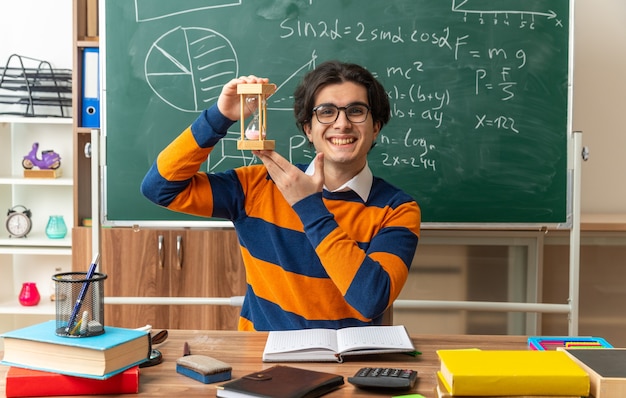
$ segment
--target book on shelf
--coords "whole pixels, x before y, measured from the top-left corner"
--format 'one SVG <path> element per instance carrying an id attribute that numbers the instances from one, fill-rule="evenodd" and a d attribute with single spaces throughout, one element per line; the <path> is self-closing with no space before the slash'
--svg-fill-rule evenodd
<path id="1" fill-rule="evenodd" d="M 442 377 L 440 372 L 437 372 L 438 380 L 437 378 L 438 383 L 434 390 L 435 398 L 501 398 L 581 398 L 577 395 L 557 395 L 559 396 L 551 395 L 495 395 L 471 396 L 467 396 L 453 395 L 447 390 L 445 385 L 441 377 Z"/>
<path id="2" fill-rule="evenodd" d="M 590 378 L 590 392 L 593 397 L 600 398 L 626 397 L 626 348 L 589 349 L 571 348 L 560 348 L 557 350 L 562 350 L 588 373 Z"/>
<path id="3" fill-rule="evenodd" d="M 56 335 L 56 321 L 52 320 L 1 334 L 4 341 L 4 357 L 0 363 L 7 365 L 75 376 L 99 379 L 105 379 L 147 360 L 150 350 L 150 338 L 147 331 L 107 326 L 104 333 L 100 335 L 87 337 L 65 337 Z"/>
<path id="4" fill-rule="evenodd" d="M 318 397 L 336 389 L 345 383 L 343 376 L 334 374 L 287 366 L 278 365 L 243 377 L 218 386 L 216 396 L 224 398 L 244 398 L 248 397 L 265 398 L 311 398 Z"/>
<path id="5" fill-rule="evenodd" d="M 9 367 L 6 376 L 6 398 L 29 397 L 56 396 L 122 394 L 139 393 L 139 366 L 134 366 L 114 376 L 103 380 L 79 377 L 16 367 Z"/>
<path id="6" fill-rule="evenodd" d="M 527 340 L 529 348 L 533 350 L 555 350 L 559 347 L 572 348 L 612 348 L 613 346 L 606 340 L 604 338 L 591 336 L 530 336 Z"/>
<path id="7" fill-rule="evenodd" d="M 277 331 L 270 331 L 267 339 L 262 358 L 264 362 L 322 362 L 333 361 L 342 362 L 344 357 L 352 355 L 391 353 L 415 353 L 415 348 L 404 326 L 400 325 L 393 326 L 374 326 L 352 327 L 340 329 L 312 329 Z"/>
<path id="8" fill-rule="evenodd" d="M 441 378 L 446 388 L 453 396 L 508 395 L 560 395 L 587 396 L 589 392 L 589 377 L 586 372 L 564 353 L 559 351 L 513 350 L 440 350 L 436 352 L 440 359 L 440 368 Z"/>

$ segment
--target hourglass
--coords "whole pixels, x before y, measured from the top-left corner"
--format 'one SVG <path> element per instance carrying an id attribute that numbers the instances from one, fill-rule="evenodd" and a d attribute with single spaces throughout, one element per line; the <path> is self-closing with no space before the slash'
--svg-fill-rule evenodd
<path id="1" fill-rule="evenodd" d="M 267 128 L 267 98 L 276 91 L 276 84 L 239 84 L 237 87 L 237 92 L 240 97 L 241 119 L 241 137 L 237 144 L 237 149 L 242 150 L 275 150 L 275 140 L 266 140 Z M 256 107 L 252 118 L 247 127 L 244 127 L 244 112 L 246 108 L 251 108 L 252 106 Z"/>

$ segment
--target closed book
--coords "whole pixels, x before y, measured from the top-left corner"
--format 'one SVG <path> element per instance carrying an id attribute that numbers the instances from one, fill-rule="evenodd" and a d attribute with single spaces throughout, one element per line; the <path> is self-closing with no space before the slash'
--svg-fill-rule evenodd
<path id="1" fill-rule="evenodd" d="M 269 332 L 262 358 L 264 362 L 316 362 L 333 361 L 342 362 L 345 356 L 369 354 L 394 353 L 411 353 L 415 352 L 414 346 L 404 326 L 399 325 L 393 326 L 372 326 L 352 327 L 340 329 L 313 329 L 274 331 Z"/>
<path id="2" fill-rule="evenodd" d="M 447 389 L 453 396 L 534 395 L 560 395 L 587 396 L 589 392 L 589 377 L 586 372 L 564 353 L 560 351 L 507 350 L 439 350 L 437 353 L 441 361 L 440 372 Z"/>
<path id="3" fill-rule="evenodd" d="M 78 377 L 15 367 L 10 367 L 6 375 L 6 398 L 19 397 L 62 396 L 89 395 L 124 394 L 139 393 L 139 366 L 134 366 L 116 375 L 104 380 Z"/>
<path id="4" fill-rule="evenodd" d="M 588 373 L 590 378 L 591 394 L 596 398 L 626 397 L 626 348 L 586 349 L 577 348 L 579 349 L 562 349 L 568 355 Z"/>
<path id="5" fill-rule="evenodd" d="M 336 389 L 345 383 L 343 376 L 334 374 L 286 366 L 278 365 L 259 372 L 253 373 L 236 380 L 224 384 L 217 387 L 217 397 L 228 398 L 243 398 L 247 397 L 266 398 L 312 398 L 320 396 Z"/>
<path id="6" fill-rule="evenodd" d="M 106 326 L 104 334 L 87 337 L 65 337 L 56 335 L 56 321 L 53 320 L 5 333 L 1 336 L 4 340 L 4 356 L 1 364 L 75 376 L 99 379 L 105 379 L 147 360 L 150 350 L 150 338 L 147 331 Z"/>
<path id="7" fill-rule="evenodd" d="M 442 377 L 440 372 L 437 372 L 438 377 L 438 381 L 437 385 L 434 390 L 436 398 L 476 398 L 480 397 L 489 398 L 581 398 L 577 395 L 560 395 L 556 396 L 552 395 L 494 395 L 472 396 L 465 396 L 453 395 L 448 391 L 446 386 L 441 377 Z"/>

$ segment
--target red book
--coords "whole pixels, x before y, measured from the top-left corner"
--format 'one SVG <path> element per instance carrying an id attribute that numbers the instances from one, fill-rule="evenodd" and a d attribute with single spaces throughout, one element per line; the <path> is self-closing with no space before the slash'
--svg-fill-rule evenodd
<path id="1" fill-rule="evenodd" d="M 135 366 L 104 380 L 79 377 L 16 367 L 10 367 L 6 376 L 6 398 L 23 397 L 83 395 L 138 393 L 139 387 L 139 367 Z"/>

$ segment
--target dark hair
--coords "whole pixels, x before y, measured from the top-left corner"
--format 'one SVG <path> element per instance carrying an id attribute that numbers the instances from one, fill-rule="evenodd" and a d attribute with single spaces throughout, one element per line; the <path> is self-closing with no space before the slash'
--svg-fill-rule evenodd
<path id="1" fill-rule="evenodd" d="M 380 122 L 380 129 L 390 120 L 390 107 L 388 97 L 382 84 L 366 69 L 359 65 L 337 61 L 328 61 L 321 64 L 311 71 L 307 73 L 294 93 L 294 112 L 297 126 L 303 131 L 306 124 L 310 123 L 316 95 L 324 86 L 346 82 L 352 82 L 363 86 L 367 89 L 368 100 L 374 122 Z"/>

